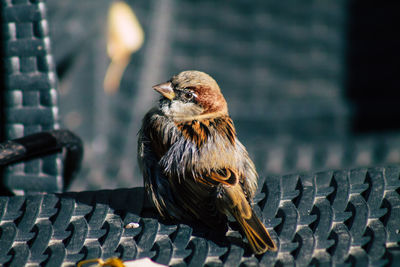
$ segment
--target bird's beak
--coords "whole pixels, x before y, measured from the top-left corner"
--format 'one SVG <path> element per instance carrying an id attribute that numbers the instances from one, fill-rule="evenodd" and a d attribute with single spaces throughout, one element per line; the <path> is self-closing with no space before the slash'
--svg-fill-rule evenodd
<path id="1" fill-rule="evenodd" d="M 175 93 L 173 89 L 172 83 L 170 82 L 165 82 L 167 83 L 163 83 L 153 86 L 152 88 L 158 92 L 162 94 L 162 95 L 170 100 L 171 100 L 175 97 Z"/>

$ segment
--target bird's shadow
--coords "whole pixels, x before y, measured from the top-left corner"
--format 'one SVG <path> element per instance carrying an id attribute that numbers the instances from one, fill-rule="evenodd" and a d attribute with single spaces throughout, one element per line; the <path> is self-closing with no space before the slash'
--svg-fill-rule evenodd
<path id="1" fill-rule="evenodd" d="M 244 252 L 243 257 L 250 257 L 253 253 L 250 247 L 244 240 L 244 234 L 241 230 L 237 222 L 230 218 L 226 224 L 222 224 L 218 227 L 214 229 L 207 226 L 201 222 L 182 220 L 176 221 L 166 220 L 159 216 L 151 201 L 145 196 L 144 209 L 142 210 L 141 217 L 146 218 L 156 219 L 160 223 L 164 225 L 173 226 L 179 225 L 177 227 L 185 226 L 190 227 L 191 231 L 191 236 L 201 238 L 206 240 L 212 242 L 220 248 L 225 248 L 229 255 L 230 246 L 234 245 L 243 249 Z M 170 236 L 173 241 L 175 233 L 174 233 Z"/>
<path id="2" fill-rule="evenodd" d="M 81 210 L 80 214 L 84 214 L 84 217 L 89 224 L 98 224 L 103 222 L 98 222 L 95 220 L 105 220 L 106 214 L 115 214 L 122 219 L 124 226 L 127 222 L 131 222 L 136 220 L 140 220 L 140 215 L 143 208 L 144 196 L 144 189 L 140 187 L 135 188 L 108 190 L 87 191 L 81 192 L 69 192 L 58 194 L 60 204 L 61 202 L 69 199 L 75 201 L 75 210 Z M 96 216 L 99 214 L 103 214 L 103 216 Z"/>
<path id="3" fill-rule="evenodd" d="M 95 210 L 108 209 L 107 213 L 111 213 L 120 217 L 123 222 L 123 227 L 126 227 L 130 222 L 139 223 L 141 219 L 153 219 L 166 226 L 189 227 L 190 229 L 187 235 L 188 242 L 187 247 L 190 248 L 190 240 L 194 237 L 205 239 L 208 243 L 213 242 L 218 247 L 223 249 L 226 248 L 226 252 L 229 252 L 231 246 L 234 245 L 243 249 L 245 256 L 251 256 L 252 252 L 248 244 L 244 242 L 243 236 L 237 223 L 233 221 L 229 221 L 227 225 L 222 226 L 218 229 L 211 229 L 199 222 L 185 221 L 169 221 L 160 217 L 153 206 L 151 201 L 148 198 L 143 187 L 136 187 L 136 188 L 109 190 L 105 190 L 78 192 L 70 192 L 59 194 L 60 198 L 72 198 L 75 202 L 77 206 L 82 206 L 89 211 L 84 216 L 90 224 L 97 223 L 92 220 L 98 220 L 94 214 L 99 213 Z M 177 231 L 173 231 L 169 236 L 173 242 L 176 237 Z M 228 225 L 230 229 L 228 233 Z"/>

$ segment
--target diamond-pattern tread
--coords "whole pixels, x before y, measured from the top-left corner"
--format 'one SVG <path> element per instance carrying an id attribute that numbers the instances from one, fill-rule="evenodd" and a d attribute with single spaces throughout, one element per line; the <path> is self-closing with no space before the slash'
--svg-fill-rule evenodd
<path id="1" fill-rule="evenodd" d="M 368 266 L 395 265 L 400 259 L 400 233 L 400 166 L 366 168 L 294 175 L 262 177 L 260 181 L 259 192 L 255 199 L 255 210 L 263 219 L 278 247 L 278 252 L 268 252 L 260 256 L 252 255 L 236 225 L 232 223 L 226 238 L 217 237 L 206 229 L 183 224 L 173 225 L 160 221 L 154 213 L 141 214 L 144 193 L 142 188 L 95 191 L 88 192 L 5 197 L 0 197 L 0 264 L 19 266 L 26 264 L 53 266 L 63 264 L 71 267 L 83 259 L 117 257 L 127 260 L 148 257 L 159 263 L 175 266 L 272 266 L 291 265 L 302 266 L 322 264 Z M 137 228 L 125 228 L 131 222 L 139 223 Z"/>

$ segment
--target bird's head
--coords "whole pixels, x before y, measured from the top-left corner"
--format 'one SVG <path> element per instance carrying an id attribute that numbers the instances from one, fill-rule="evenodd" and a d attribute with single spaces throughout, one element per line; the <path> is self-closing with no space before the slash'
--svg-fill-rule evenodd
<path id="1" fill-rule="evenodd" d="M 227 104 L 222 94 L 218 85 L 214 79 L 206 73 L 198 71 L 184 71 L 174 76 L 170 80 L 164 83 L 153 86 L 153 88 L 162 95 L 160 102 L 161 109 L 166 115 L 171 117 L 175 120 L 189 120 L 205 118 L 209 118 L 226 115 L 228 114 Z"/>

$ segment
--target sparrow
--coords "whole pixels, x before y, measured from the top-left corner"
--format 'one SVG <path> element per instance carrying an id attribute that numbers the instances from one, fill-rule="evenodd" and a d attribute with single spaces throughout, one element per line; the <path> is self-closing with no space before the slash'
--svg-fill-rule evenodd
<path id="1" fill-rule="evenodd" d="M 184 71 L 172 77 L 169 81 L 153 86 L 154 90 L 161 94 L 158 105 L 150 110 L 144 117 L 138 140 L 138 159 L 140 168 L 143 174 L 146 191 L 161 217 L 168 220 L 200 222 L 212 229 L 220 229 L 227 226 L 227 216 L 233 216 L 246 236 L 250 246 L 255 254 L 262 254 L 268 250 L 276 251 L 277 247 L 265 227 L 252 209 L 251 202 L 257 188 L 258 173 L 243 144 L 238 140 L 233 122 L 229 115 L 227 103 L 216 81 L 206 73 L 198 71 Z"/>

